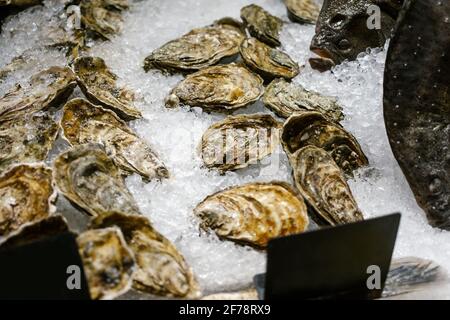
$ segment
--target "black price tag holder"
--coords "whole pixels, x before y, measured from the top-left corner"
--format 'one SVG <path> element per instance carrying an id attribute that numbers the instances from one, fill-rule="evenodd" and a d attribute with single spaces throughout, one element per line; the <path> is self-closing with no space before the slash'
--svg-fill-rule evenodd
<path id="1" fill-rule="evenodd" d="M 389 268 L 395 243 L 401 215 L 397 213 L 359 222 L 332 227 L 274 239 L 269 242 L 267 253 L 267 269 L 265 274 L 259 274 L 254 277 L 254 283 L 257 289 L 259 298 L 268 300 L 293 299 L 375 299 L 381 297 L 382 292 Z M 379 285 L 375 288 L 367 283 L 373 278 L 379 276 Z"/>
<path id="2" fill-rule="evenodd" d="M 70 232 L 65 232 L 60 234 L 50 236 L 33 242 L 7 248 L 0 250 L 0 299 L 5 300 L 27 299 L 52 300 L 90 300 L 89 290 L 85 276 L 81 259 L 76 241 L 76 235 Z M 80 286 L 72 287 L 73 282 L 69 278 L 72 276 L 79 277 L 78 282 Z"/>

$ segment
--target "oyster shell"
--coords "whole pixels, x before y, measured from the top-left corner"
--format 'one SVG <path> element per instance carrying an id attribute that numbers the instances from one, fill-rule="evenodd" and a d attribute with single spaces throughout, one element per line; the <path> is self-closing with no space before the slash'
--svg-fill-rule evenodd
<path id="1" fill-rule="evenodd" d="M 176 107 L 181 103 L 185 105 L 200 107 L 207 111 L 228 112 L 241 108 L 258 100 L 263 93 L 263 81 L 259 76 L 252 73 L 245 67 L 232 63 L 232 64 L 208 67 L 188 76 L 173 89 L 166 100 L 166 107 Z"/>
<path id="2" fill-rule="evenodd" d="M 298 64 L 291 59 L 287 54 L 277 49 L 271 47 L 260 41 L 255 38 L 247 38 L 240 44 L 240 52 L 243 59 L 250 69 L 259 74 L 266 80 L 270 80 L 277 77 L 281 77 L 287 79 L 291 79 L 298 75 L 300 71 Z"/>
<path id="3" fill-rule="evenodd" d="M 72 71 L 66 67 L 57 67 L 55 66 L 40 72 L 31 77 L 28 84 L 22 87 L 18 84 L 0 99 L 0 121 L 2 121 L 20 118 L 38 111 L 47 109 L 51 107 L 56 106 L 63 102 L 69 97 L 76 85 L 76 78 Z"/>
<path id="4" fill-rule="evenodd" d="M 359 209 L 348 185 L 340 169 L 329 154 L 324 150 L 313 145 L 309 145 L 297 150 L 290 158 L 296 187 L 308 203 L 308 204 L 314 208 L 317 222 L 324 222 L 331 225 L 343 224 L 363 220 L 363 216 Z"/>
<path id="5" fill-rule="evenodd" d="M 327 97 L 315 92 L 306 90 L 300 85 L 288 82 L 283 79 L 274 79 L 267 87 L 263 97 L 263 101 L 266 106 L 280 117 L 287 118 L 296 112 L 311 111 L 317 111 L 322 113 L 331 119 L 337 122 L 343 119 L 342 107 L 338 104 L 336 99 L 329 97 Z"/>
<path id="6" fill-rule="evenodd" d="M 21 55 L 14 58 L 7 64 L 1 68 L 0 69 L 0 83 L 12 73 L 22 68 L 26 65 L 26 61 L 23 56 L 24 55 Z"/>
<path id="7" fill-rule="evenodd" d="M 272 15 L 261 7 L 254 4 L 252 4 L 242 8 L 240 14 L 245 26 L 247 27 L 251 35 L 261 41 L 266 43 L 271 46 L 277 46 L 281 45 L 279 37 L 281 29 L 283 24 L 282 20 L 277 17 Z"/>
<path id="8" fill-rule="evenodd" d="M 215 168 L 223 172 L 243 168 L 256 163 L 260 160 L 271 154 L 279 143 L 279 130 L 281 126 L 272 116 L 263 114 L 255 114 L 251 115 L 244 115 L 230 116 L 225 119 L 210 126 L 203 135 L 200 147 L 202 160 L 207 168 Z"/>
<path id="9" fill-rule="evenodd" d="M 293 22 L 304 23 L 315 24 L 319 16 L 320 11 L 320 7 L 316 4 L 314 0 L 284 0 L 285 6 L 286 4 L 289 19 Z"/>
<path id="10" fill-rule="evenodd" d="M 121 88 L 116 85 L 117 76 L 108 69 L 104 60 L 98 57 L 80 57 L 74 61 L 74 70 L 78 77 L 78 82 L 83 92 L 89 100 L 96 104 L 99 104 L 113 111 L 125 120 L 130 120 L 142 118 L 142 113 L 131 103 L 134 99 L 134 94 L 126 88 Z"/>
<path id="11" fill-rule="evenodd" d="M 124 293 L 130 289 L 135 268 L 135 263 L 133 254 L 127 245 L 120 230 L 116 227 L 94 230 L 89 230 L 81 234 L 77 238 L 77 242 L 84 269 L 88 283 L 90 294 L 92 299 L 112 299 Z"/>
<path id="12" fill-rule="evenodd" d="M 219 22 L 211 26 L 195 29 L 184 35 L 178 39 L 170 41 L 152 52 L 145 60 L 144 65 L 144 69 L 148 71 L 153 68 L 171 71 L 195 71 L 215 64 L 225 58 L 235 56 L 239 53 L 239 46 L 244 38 L 244 34 L 239 27 L 224 20 L 220 20 Z"/>
<path id="13" fill-rule="evenodd" d="M 26 224 L 38 221 L 47 217 L 54 212 L 54 208 L 53 204 L 56 198 L 52 182 L 52 170 L 42 165 L 19 165 L 12 168 L 0 177 L 0 236 L 5 236 Z"/>
<path id="14" fill-rule="evenodd" d="M 53 215 L 36 222 L 30 223 L 24 225 L 20 228 L 9 234 L 7 238 L 0 242 L 0 247 L 1 249 L 14 247 L 31 243 L 38 241 L 45 238 L 58 235 L 65 232 L 69 232 L 69 228 L 66 220 L 63 216 L 59 215 Z"/>
<path id="15" fill-rule="evenodd" d="M 125 174 L 136 173 L 140 175 L 147 180 L 151 180 L 154 178 L 169 178 L 169 173 L 167 169 L 157 156 L 145 142 L 140 138 L 115 114 L 111 111 L 105 109 L 100 106 L 96 106 L 83 99 L 74 99 L 65 104 L 61 124 L 64 135 L 71 145 L 76 145 L 90 143 L 98 143 L 104 146 L 106 153 L 111 157 L 114 162 Z"/>
<path id="16" fill-rule="evenodd" d="M 288 118 L 283 127 L 281 135 L 281 139 L 284 149 L 288 154 L 292 154 L 299 149 L 307 145 L 314 145 L 323 149 L 330 153 L 330 154 L 338 165 L 346 174 L 351 175 L 355 169 L 368 165 L 368 161 L 356 139 L 341 126 L 327 119 L 321 113 L 312 111 L 295 114 Z"/>
<path id="17" fill-rule="evenodd" d="M 183 298 L 194 298 L 199 296 L 198 287 L 191 270 L 185 261 L 183 257 L 177 250 L 172 243 L 154 229 L 147 218 L 140 216 L 134 216 L 115 213 L 99 216 L 92 221 L 91 227 L 96 228 L 103 228 L 112 226 L 116 226 L 120 228 L 128 245 L 131 249 L 135 256 L 137 269 L 133 278 L 133 287 L 138 290 L 161 296 Z"/>
<path id="18" fill-rule="evenodd" d="M 128 214 L 140 214 L 137 204 L 125 185 L 118 169 L 113 162 L 107 155 L 102 146 L 94 144 L 87 144 L 74 147 L 68 151 L 61 154 L 54 160 L 54 179 L 61 193 L 74 204 L 87 212 L 89 215 L 94 216 L 106 213 L 112 211 L 122 212 Z"/>
<path id="19" fill-rule="evenodd" d="M 122 0 L 82 0 L 80 4 L 81 17 L 81 21 L 84 27 L 85 28 L 96 35 L 105 39 L 110 40 L 113 36 L 121 31 L 123 22 L 121 11 L 128 8 L 128 1 Z"/>
<path id="20" fill-rule="evenodd" d="M 0 150 L 2 150 L 0 154 L 0 172 L 12 165 L 18 163 L 30 163 L 44 161 L 51 149 L 53 144 L 57 137 L 58 130 L 58 126 L 49 115 L 41 114 L 34 114 L 23 118 L 0 122 Z"/>
<path id="21" fill-rule="evenodd" d="M 273 182 L 269 183 L 252 183 L 223 190 L 207 197 L 194 209 L 194 213 L 201 219 L 200 227 L 205 230 L 213 229 L 219 237 L 260 248 L 265 248 L 271 238 L 299 233 L 305 231 L 309 222 L 307 214 L 307 208 L 302 198 L 289 184 L 282 182 Z"/>

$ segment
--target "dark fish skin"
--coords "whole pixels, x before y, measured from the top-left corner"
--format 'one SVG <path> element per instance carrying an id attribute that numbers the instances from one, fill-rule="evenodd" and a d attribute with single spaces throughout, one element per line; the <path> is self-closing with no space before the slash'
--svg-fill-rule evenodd
<path id="1" fill-rule="evenodd" d="M 450 75 L 450 1 L 434 0 L 416 0 L 407 2 L 399 20 L 398 25 L 388 51 L 384 77 L 384 117 L 387 132 L 392 150 L 419 204 L 424 210 L 431 225 L 450 231 Z"/>
<path id="2" fill-rule="evenodd" d="M 368 48 L 382 47 L 391 34 L 400 10 L 402 6 L 403 0 L 324 0 L 323 6 L 320 13 L 316 26 L 316 33 L 312 40 L 310 49 L 326 61 L 320 62 L 320 58 L 314 58 L 310 60 L 311 66 L 315 69 L 322 71 L 328 70 L 334 65 L 340 64 L 345 60 L 355 60 L 360 52 L 364 52 Z M 366 10 L 373 5 L 377 5 L 380 9 L 381 18 L 380 23 L 382 27 L 378 30 L 374 29 L 372 30 L 367 27 L 367 21 L 370 17 Z"/>

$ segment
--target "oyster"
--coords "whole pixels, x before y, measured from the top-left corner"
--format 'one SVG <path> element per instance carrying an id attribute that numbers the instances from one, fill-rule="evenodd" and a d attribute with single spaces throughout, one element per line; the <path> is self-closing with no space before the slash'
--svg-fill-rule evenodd
<path id="1" fill-rule="evenodd" d="M 269 45 L 273 46 L 277 46 L 281 45 L 279 37 L 281 29 L 283 24 L 282 20 L 277 17 L 272 15 L 259 6 L 252 4 L 242 8 L 240 14 L 245 26 L 247 27 L 249 31 L 252 36 Z"/>
<path id="2" fill-rule="evenodd" d="M 65 105 L 61 123 L 64 135 L 71 145 L 76 145 L 90 143 L 98 143 L 104 146 L 106 152 L 112 159 L 117 166 L 126 174 L 137 173 L 147 180 L 151 180 L 154 178 L 169 178 L 169 173 L 167 169 L 157 156 L 145 142 L 140 138 L 119 118 L 112 111 L 104 109 L 100 106 L 96 106 L 83 99 L 73 99 Z"/>
<path id="3" fill-rule="evenodd" d="M 78 77 L 78 82 L 83 92 L 89 100 L 104 107 L 113 111 L 125 120 L 130 120 L 142 118 L 140 111 L 132 104 L 134 98 L 134 94 L 126 88 L 121 88 L 116 85 L 117 76 L 108 69 L 104 60 L 98 57 L 80 57 L 74 61 L 74 69 Z"/>
<path id="4" fill-rule="evenodd" d="M 180 103 L 194 107 L 201 107 L 207 111 L 228 112 L 236 109 L 241 108 L 258 100 L 263 93 L 263 81 L 259 76 L 252 73 L 245 67 L 232 63 L 232 64 L 208 67 L 188 76 L 173 89 L 166 101 L 166 107 L 177 107 Z"/>
<path id="5" fill-rule="evenodd" d="M 20 118 L 38 111 L 47 109 L 51 107 L 56 106 L 63 102 L 69 97 L 76 85 L 75 76 L 69 68 L 65 67 L 52 67 L 48 69 L 40 72 L 30 78 L 28 85 L 22 86 L 18 84 L 9 92 L 0 99 L 0 121 L 2 121 Z"/>
<path id="6" fill-rule="evenodd" d="M 61 193 L 74 204 L 87 212 L 89 215 L 94 216 L 113 211 L 121 212 L 129 214 L 140 214 L 138 207 L 134 199 L 126 187 L 118 169 L 107 155 L 102 146 L 94 144 L 86 144 L 73 147 L 72 149 L 59 155 L 54 162 L 54 179 Z"/>
<path id="7" fill-rule="evenodd" d="M 152 52 L 145 60 L 144 65 L 144 69 L 148 71 L 153 68 L 171 71 L 195 71 L 215 64 L 225 58 L 235 56 L 239 53 L 239 46 L 244 38 L 244 34 L 238 26 L 226 22 L 229 20 L 220 20 L 219 22 L 211 26 L 195 29 L 184 35 L 180 38 L 169 42 Z"/>
<path id="8" fill-rule="evenodd" d="M 5 236 L 26 224 L 38 221 L 47 217 L 54 212 L 54 208 L 53 204 L 56 198 L 52 182 L 52 170 L 42 165 L 19 165 L 12 168 L 0 177 L 0 236 Z"/>
<path id="9" fill-rule="evenodd" d="M 153 228 L 148 219 L 142 216 L 135 216 L 116 213 L 99 216 L 92 221 L 91 227 L 98 228 L 103 228 L 112 226 L 116 226 L 120 228 L 128 245 L 131 249 L 135 256 L 137 269 L 133 278 L 133 287 L 138 290 L 165 297 L 194 298 L 199 295 L 198 287 L 191 270 L 180 253 L 177 250 L 170 241 L 160 234 Z"/>
<path id="10" fill-rule="evenodd" d="M 252 183 L 223 190 L 207 197 L 194 209 L 194 213 L 201 219 L 200 227 L 205 230 L 213 229 L 219 237 L 264 249 L 271 238 L 304 232 L 309 224 L 307 209 L 302 197 L 288 184 L 283 182 L 272 182 L 270 183 Z"/>
<path id="11" fill-rule="evenodd" d="M 286 4 L 289 19 L 294 22 L 303 23 L 315 24 L 319 16 L 320 11 L 320 7 L 316 4 L 314 0 L 284 0 L 285 6 Z"/>
<path id="12" fill-rule="evenodd" d="M 77 242 L 84 269 L 88 283 L 90 294 L 92 299 L 112 299 L 124 293 L 130 289 L 135 268 L 135 263 L 133 254 L 127 245 L 120 230 L 115 227 L 95 230 L 89 230 L 81 234 L 77 238 Z"/>
<path id="13" fill-rule="evenodd" d="M 68 232 L 69 230 L 66 219 L 60 215 L 53 215 L 38 221 L 23 225 L 22 227 L 16 230 L 10 234 L 8 236 L 4 241 L 0 241 L 0 247 L 1 249 L 14 247 L 27 244 L 38 241 L 45 238 L 58 235 L 65 232 Z"/>
<path id="14" fill-rule="evenodd" d="M 0 150 L 2 150 L 0 154 L 0 172 L 13 164 L 20 163 L 28 163 L 44 161 L 52 147 L 53 144 L 56 139 L 58 131 L 58 126 L 49 115 L 41 114 L 35 114 L 27 117 L 0 122 Z"/>
<path id="15" fill-rule="evenodd" d="M 240 53 L 245 63 L 255 72 L 261 75 L 265 80 L 270 80 L 276 77 L 282 77 L 286 79 L 291 79 L 298 75 L 300 69 L 297 63 L 292 60 L 287 54 L 277 49 L 271 47 L 260 41 L 255 38 L 248 38 L 242 42 L 240 46 Z"/>
<path id="16" fill-rule="evenodd" d="M 282 126 L 272 116 L 263 114 L 254 114 L 252 115 L 245 115 L 229 116 L 224 120 L 216 123 L 209 127 L 202 137 L 202 141 L 200 147 L 202 159 L 206 167 L 211 168 L 215 168 L 223 172 L 243 168 L 256 163 L 260 160 L 271 154 L 279 143 L 279 128 Z"/>
<path id="17" fill-rule="evenodd" d="M 331 225 L 343 224 L 363 220 L 363 215 L 359 210 L 348 185 L 340 169 L 329 154 L 324 150 L 313 145 L 309 145 L 298 150 L 289 158 L 293 169 L 293 173 L 296 186 L 309 205 L 313 207 L 317 222 L 324 222 Z"/>
<path id="18" fill-rule="evenodd" d="M 0 69 L 0 83 L 12 73 L 22 68 L 26 65 L 27 62 L 22 55 L 19 56 L 14 58 L 7 64 L 1 68 Z"/>
<path id="19" fill-rule="evenodd" d="M 353 170 L 368 165 L 368 161 L 356 139 L 341 126 L 329 120 L 320 113 L 312 111 L 300 113 L 295 114 L 288 118 L 283 127 L 281 135 L 281 140 L 284 148 L 288 155 L 307 145 L 313 145 L 323 149 L 330 153 L 337 165 L 348 175 L 352 175 Z"/>
<path id="20" fill-rule="evenodd" d="M 280 117 L 287 118 L 296 112 L 309 111 L 317 111 L 322 113 L 331 119 L 337 122 L 343 119 L 342 107 L 338 104 L 336 99 L 329 97 L 323 96 L 320 94 L 312 91 L 308 91 L 300 85 L 288 82 L 283 79 L 274 79 L 267 87 L 263 97 L 263 101 L 267 108 L 271 110 Z"/>
<path id="21" fill-rule="evenodd" d="M 413 257 L 407 257 L 392 261 L 386 280 L 382 296 L 387 297 L 404 294 L 422 289 L 445 278 L 443 268 L 431 260 L 429 260 Z"/>
<path id="22" fill-rule="evenodd" d="M 81 21 L 84 27 L 85 28 L 99 37 L 110 40 L 113 36 L 121 31 L 123 22 L 121 11 L 128 8 L 128 1 L 124 0 L 81 0 L 80 6 L 81 16 Z"/>

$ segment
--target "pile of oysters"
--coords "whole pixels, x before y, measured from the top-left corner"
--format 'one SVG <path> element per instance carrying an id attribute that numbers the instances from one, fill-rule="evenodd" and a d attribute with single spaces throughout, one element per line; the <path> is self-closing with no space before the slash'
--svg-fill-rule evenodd
<path id="1" fill-rule="evenodd" d="M 57 196 L 63 196 L 91 219 L 87 230 L 78 235 L 77 240 L 92 299 L 112 299 L 126 292 L 131 288 L 157 296 L 177 298 L 200 298 L 201 293 L 193 272 L 175 246 L 154 228 L 146 213 L 141 211 L 124 182 L 124 177 L 136 173 L 145 181 L 170 179 L 170 172 L 153 148 L 132 130 L 128 122 L 143 117 L 134 104 L 136 97 L 131 90 L 118 85 L 118 79 L 102 58 L 90 56 L 86 39 L 108 40 L 121 30 L 122 13 L 129 5 L 127 0 L 65 1 L 66 6 L 76 6 L 81 17 L 81 28 L 72 30 L 49 30 L 49 46 L 63 47 L 67 52 L 68 62 L 66 67 L 54 66 L 33 75 L 26 84 L 18 84 L 0 99 L 0 248 L 19 242 L 23 239 L 68 230 L 66 217 L 54 206 Z M 292 169 L 293 185 L 286 181 L 256 182 L 236 186 L 211 194 L 198 204 L 193 211 L 202 230 L 215 233 L 220 239 L 264 250 L 271 238 L 305 232 L 312 218 L 318 225 L 338 225 L 362 220 L 363 216 L 347 183 L 355 170 L 369 164 L 358 142 L 339 122 L 345 117 L 337 100 L 306 89 L 291 81 L 303 68 L 280 48 L 280 32 L 284 22 L 255 4 L 241 8 L 241 21 L 225 17 L 209 25 L 194 29 L 152 51 L 142 64 L 146 72 L 157 69 L 165 73 L 180 73 L 186 76 L 170 93 L 165 102 L 168 109 L 180 106 L 199 107 L 208 112 L 226 113 L 227 117 L 208 128 L 199 142 L 199 155 L 206 170 L 216 170 L 221 174 L 256 165 L 276 151 L 280 144 L 287 155 Z M 315 23 L 321 9 L 311 0 L 286 1 L 290 20 L 300 23 Z M 252 114 L 230 115 L 234 111 L 261 100 L 273 114 Z M 72 147 L 56 156 L 50 167 L 44 164 L 59 135 Z M 26 60 L 20 55 L 0 71 L 0 78 L 20 68 Z M 78 85 L 85 98 L 68 99 Z"/>

